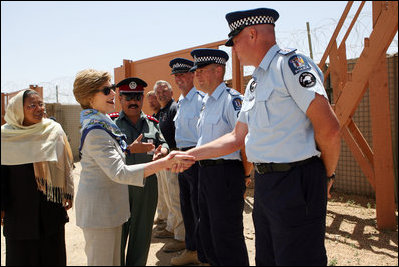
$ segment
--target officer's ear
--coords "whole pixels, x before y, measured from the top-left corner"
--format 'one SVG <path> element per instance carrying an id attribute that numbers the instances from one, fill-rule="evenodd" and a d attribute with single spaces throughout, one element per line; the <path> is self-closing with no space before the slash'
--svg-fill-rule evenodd
<path id="1" fill-rule="evenodd" d="M 256 39 L 257 35 L 257 32 L 255 27 L 249 27 L 248 32 L 249 39 L 252 40 Z"/>

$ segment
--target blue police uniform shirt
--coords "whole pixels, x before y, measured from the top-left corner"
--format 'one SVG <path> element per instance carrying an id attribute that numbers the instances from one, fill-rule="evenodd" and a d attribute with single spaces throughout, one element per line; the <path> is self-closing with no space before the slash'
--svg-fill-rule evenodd
<path id="1" fill-rule="evenodd" d="M 198 139 L 197 124 L 202 106 L 202 102 L 205 95 L 203 92 L 199 91 L 194 87 L 193 87 L 186 96 L 180 95 L 177 105 L 177 112 L 174 118 L 175 128 L 175 139 L 177 148 L 181 148 L 192 147 L 196 146 Z"/>
<path id="2" fill-rule="evenodd" d="M 236 123 L 240 112 L 243 98 L 241 94 L 235 90 L 227 87 L 223 81 L 215 90 L 212 95 L 206 94 L 204 98 L 203 104 L 198 122 L 198 132 L 199 138 L 197 146 L 198 147 L 214 140 L 230 132 L 234 129 Z M 240 149 L 231 154 L 211 159 L 220 159 L 220 158 L 232 160 L 241 160 Z"/>
<path id="3" fill-rule="evenodd" d="M 254 163 L 267 163 L 271 162 L 282 163 L 299 161 L 314 156 L 320 156 L 315 143 L 313 126 L 306 114 L 308 108 L 316 93 L 328 98 L 323 85 L 323 74 L 316 64 L 303 54 L 296 52 L 292 49 L 280 49 L 278 45 L 274 45 L 267 53 L 260 64 L 255 70 L 247 86 L 241 111 L 238 120 L 248 125 L 248 133 L 245 140 L 247 160 Z"/>

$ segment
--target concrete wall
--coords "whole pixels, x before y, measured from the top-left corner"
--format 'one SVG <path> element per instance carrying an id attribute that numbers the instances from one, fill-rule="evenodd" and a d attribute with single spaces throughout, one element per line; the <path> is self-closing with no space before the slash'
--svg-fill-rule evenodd
<path id="1" fill-rule="evenodd" d="M 57 122 L 61 124 L 64 130 L 68 137 L 72 150 L 75 161 L 79 161 L 79 155 L 78 151 L 80 144 L 80 137 L 81 139 L 80 130 L 81 126 L 80 125 L 80 113 L 82 109 L 79 105 L 67 105 L 57 104 L 46 104 L 46 106 L 48 117 L 52 116 L 56 118 Z"/>

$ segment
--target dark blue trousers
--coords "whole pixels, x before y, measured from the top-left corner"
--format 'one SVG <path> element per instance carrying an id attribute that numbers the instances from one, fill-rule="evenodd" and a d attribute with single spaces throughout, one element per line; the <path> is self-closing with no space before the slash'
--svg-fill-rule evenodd
<path id="1" fill-rule="evenodd" d="M 314 265 L 320 266 L 328 264 L 324 242 L 325 233 L 327 197 L 326 186 L 326 172 L 322 159 L 317 158 L 307 164 L 295 167 L 286 172 L 276 172 L 261 174 L 255 173 L 255 188 L 253 218 L 255 228 L 256 266 L 295 265 L 309 266 Z"/>
<path id="2" fill-rule="evenodd" d="M 204 254 L 201 248 L 198 233 L 199 214 L 198 199 L 198 169 L 199 167 L 197 161 L 195 164 L 185 171 L 181 173 L 179 173 L 178 178 L 180 190 L 180 202 L 182 215 L 185 228 L 185 241 L 187 250 L 196 251 L 201 262 L 205 262 Z"/>
<path id="3" fill-rule="evenodd" d="M 243 167 L 241 161 L 231 161 L 233 162 L 220 165 L 210 166 L 204 166 L 199 168 L 199 207 L 200 215 L 199 232 L 203 249 L 208 263 L 212 265 L 225 266 L 249 266 L 248 254 L 243 233 L 243 216 L 244 200 L 243 195 L 245 190 L 244 173 Z"/>

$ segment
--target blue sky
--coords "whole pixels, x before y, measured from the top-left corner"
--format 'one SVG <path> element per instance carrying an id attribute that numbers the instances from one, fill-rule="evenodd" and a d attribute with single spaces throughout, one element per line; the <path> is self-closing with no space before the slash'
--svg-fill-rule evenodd
<path id="1" fill-rule="evenodd" d="M 276 23 L 277 41 L 281 47 L 295 47 L 309 55 L 306 22 L 310 23 L 314 60 L 319 62 L 347 2 L 343 1 L 282 1 L 242 1 L 136 2 L 101 1 L 97 2 L 51 2 L 31 1 L 27 2 L 1 1 L 1 92 L 9 92 L 26 88 L 31 84 L 38 84 L 44 87 L 47 101 L 54 102 L 55 85 L 59 85 L 61 102 L 75 103 L 72 92 L 72 83 L 77 72 L 88 67 L 112 72 L 123 63 L 123 59 L 138 60 L 221 40 L 226 39 L 229 30 L 224 14 L 233 11 L 264 7 L 275 8 L 281 15 Z M 351 35 L 352 44 L 348 45 L 348 55 L 355 57 L 361 54 L 363 38 L 369 35 L 371 30 L 371 2 L 367 2 L 359 19 L 359 23 Z M 353 17 L 360 3 L 356 1 L 349 14 Z M 389 51 L 397 52 L 397 37 Z"/>

